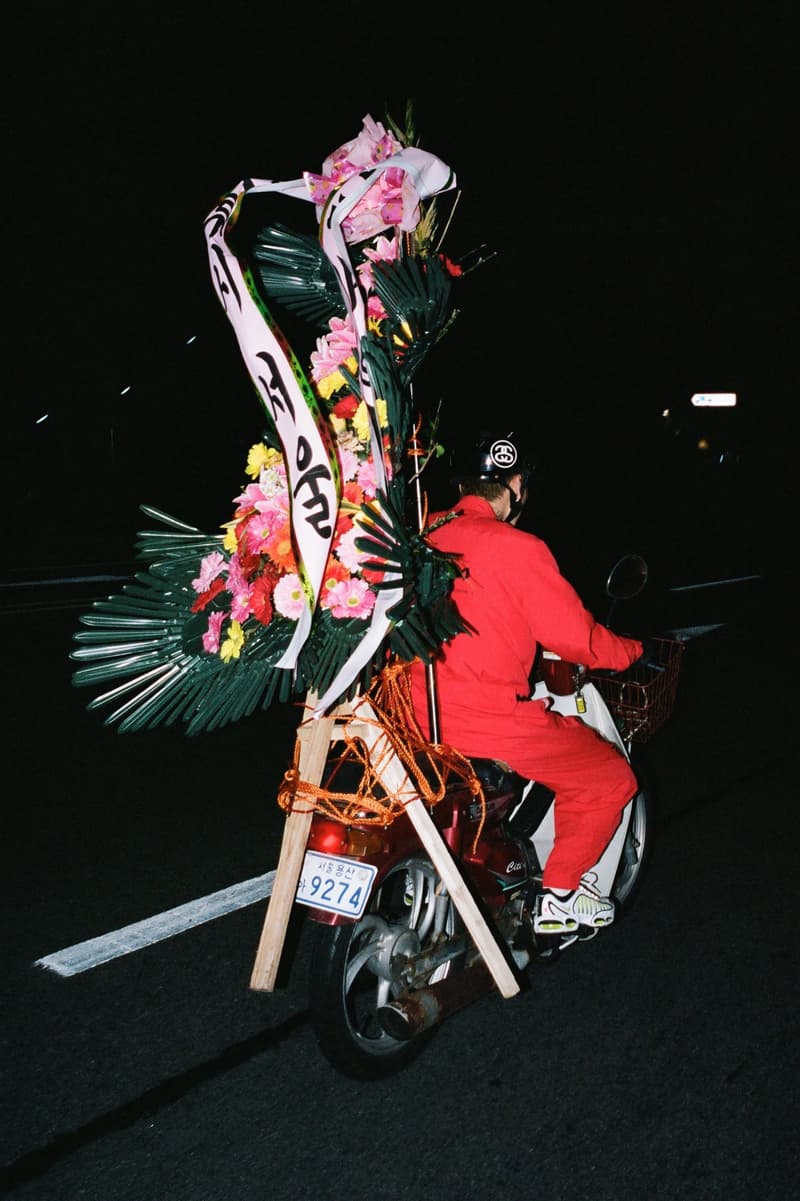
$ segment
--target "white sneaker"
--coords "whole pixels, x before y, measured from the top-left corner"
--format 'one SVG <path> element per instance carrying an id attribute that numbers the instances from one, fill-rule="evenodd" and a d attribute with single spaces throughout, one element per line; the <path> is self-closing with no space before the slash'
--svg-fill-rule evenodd
<path id="1" fill-rule="evenodd" d="M 597 929 L 611 924 L 614 919 L 614 903 L 610 898 L 604 897 L 593 887 L 589 877 L 584 877 L 576 888 L 562 897 L 546 888 L 536 899 L 533 927 L 535 933 L 546 934 L 570 933 L 577 930 L 580 925 Z"/>

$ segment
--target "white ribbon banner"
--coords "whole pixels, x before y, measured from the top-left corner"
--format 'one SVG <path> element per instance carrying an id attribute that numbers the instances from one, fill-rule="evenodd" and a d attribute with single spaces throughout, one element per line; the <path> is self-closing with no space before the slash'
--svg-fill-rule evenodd
<path id="1" fill-rule="evenodd" d="M 237 219 L 242 198 L 248 191 L 276 191 L 308 197 L 303 180 L 281 185 L 266 181 L 243 181 L 208 215 L 205 224 L 211 273 L 218 296 L 234 329 L 244 361 L 267 412 L 272 416 L 282 445 L 289 486 L 292 528 L 296 545 L 299 574 L 305 590 L 306 604 L 288 648 L 276 666 L 283 668 L 293 668 L 310 631 L 314 611 L 336 525 L 339 493 L 339 471 L 327 429 L 320 417 L 317 400 L 285 338 L 270 325 L 263 310 L 251 293 L 240 264 L 226 242 L 226 233 Z"/>
<path id="2" fill-rule="evenodd" d="M 293 667 L 308 636 L 336 524 L 340 486 L 337 461 L 321 419 L 316 398 L 290 347 L 253 296 L 237 259 L 228 246 L 225 235 L 235 223 L 245 193 L 273 191 L 307 201 L 313 200 L 304 179 L 280 183 L 264 180 L 243 180 L 209 215 L 205 224 L 211 273 L 219 299 L 234 328 L 244 361 L 267 411 L 272 415 L 283 449 L 290 489 L 292 525 L 307 602 L 289 647 L 277 666 Z M 420 201 L 457 186 L 452 170 L 435 156 L 416 148 L 404 148 L 370 171 L 350 177 L 331 195 L 323 210 L 320 226 L 320 245 L 333 266 L 356 337 L 359 388 L 370 415 L 370 441 L 378 489 L 387 489 L 381 430 L 376 411 L 374 390 L 361 354 L 361 342 L 367 331 L 367 302 L 349 255 L 341 224 L 382 173 L 394 166 L 410 174 Z M 317 704 L 313 717 L 320 717 L 343 694 L 380 646 L 391 624 L 386 612 L 402 597 L 401 587 L 381 590 L 372 612 L 369 629 Z"/>

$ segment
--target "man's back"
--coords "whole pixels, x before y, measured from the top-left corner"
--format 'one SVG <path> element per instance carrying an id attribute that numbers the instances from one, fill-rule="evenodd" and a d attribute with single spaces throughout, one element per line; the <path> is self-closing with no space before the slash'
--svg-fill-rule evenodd
<path id="1" fill-rule="evenodd" d="M 471 756 L 502 757 L 497 748 L 520 702 L 529 695 L 529 677 L 539 643 L 568 659 L 589 665 L 624 668 L 636 657 L 629 645 L 595 622 L 568 581 L 561 574 L 550 550 L 539 538 L 498 520 L 488 500 L 467 494 L 453 508 L 458 515 L 435 530 L 429 540 L 439 549 L 456 555 L 463 574 L 455 579 L 452 598 L 470 632 L 459 635 L 444 647 L 435 667 L 441 738 Z M 412 689 L 416 714 L 427 734 L 427 696 L 424 668 L 417 662 L 412 669 Z"/>

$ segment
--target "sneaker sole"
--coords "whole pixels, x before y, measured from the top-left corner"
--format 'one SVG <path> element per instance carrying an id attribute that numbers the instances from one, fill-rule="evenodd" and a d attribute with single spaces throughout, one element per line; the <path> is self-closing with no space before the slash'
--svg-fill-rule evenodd
<path id="1" fill-rule="evenodd" d="M 605 919 L 601 918 L 590 922 L 567 921 L 562 923 L 554 919 L 546 922 L 534 923 L 534 933 L 549 934 L 572 933 L 580 929 L 586 929 L 597 930 L 612 925 L 614 918 Z"/>
<path id="2" fill-rule="evenodd" d="M 534 933 L 549 934 L 553 934 L 572 933 L 577 931 L 579 923 L 576 921 L 559 921 L 554 919 L 548 921 L 534 922 Z"/>

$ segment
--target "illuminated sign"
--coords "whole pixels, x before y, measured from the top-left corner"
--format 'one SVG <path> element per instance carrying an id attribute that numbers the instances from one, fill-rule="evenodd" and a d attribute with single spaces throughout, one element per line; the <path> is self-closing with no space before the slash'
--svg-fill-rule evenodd
<path id="1" fill-rule="evenodd" d="M 725 392 L 721 393 L 696 393 L 692 395 L 691 400 L 692 407 L 735 407 L 737 403 L 737 397 L 736 393 Z"/>

